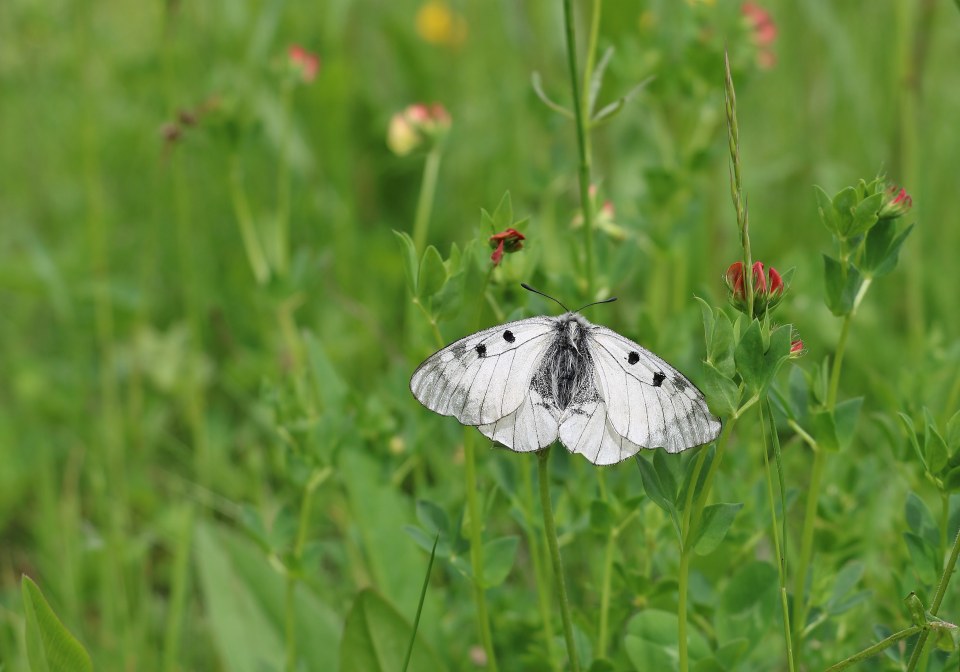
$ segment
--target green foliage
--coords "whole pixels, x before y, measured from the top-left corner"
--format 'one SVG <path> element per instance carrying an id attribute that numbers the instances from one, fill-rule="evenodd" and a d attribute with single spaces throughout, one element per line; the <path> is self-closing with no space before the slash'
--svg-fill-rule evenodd
<path id="1" fill-rule="evenodd" d="M 28 577 L 24 576 L 21 582 L 26 626 L 25 637 L 31 672 L 82 672 L 94 669 L 89 655 L 80 643 L 63 625 L 49 605 L 37 585 Z"/>

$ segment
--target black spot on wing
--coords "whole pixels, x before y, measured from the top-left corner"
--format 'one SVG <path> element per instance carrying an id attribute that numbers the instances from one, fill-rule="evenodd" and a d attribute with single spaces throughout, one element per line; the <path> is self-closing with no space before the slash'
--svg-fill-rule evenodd
<path id="1" fill-rule="evenodd" d="M 475 349 L 479 357 L 481 357 L 481 358 L 486 356 L 486 345 L 482 343 L 477 345 Z"/>
<path id="2" fill-rule="evenodd" d="M 503 339 L 509 343 L 513 343 L 516 340 L 514 335 L 511 330 L 506 330 L 503 334 Z"/>
<path id="3" fill-rule="evenodd" d="M 635 351 L 631 351 L 628 356 L 627 362 L 631 365 L 635 364 L 640 360 L 639 354 Z"/>
<path id="4" fill-rule="evenodd" d="M 667 377 L 663 373 L 658 371 L 654 373 L 653 380 L 653 387 L 660 387 L 665 379 Z"/>

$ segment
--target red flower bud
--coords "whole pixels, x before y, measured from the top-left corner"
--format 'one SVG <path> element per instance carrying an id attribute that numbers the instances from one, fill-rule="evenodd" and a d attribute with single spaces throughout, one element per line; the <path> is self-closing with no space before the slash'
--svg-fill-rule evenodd
<path id="1" fill-rule="evenodd" d="M 878 219 L 895 219 L 907 213 L 912 208 L 912 199 L 905 189 L 892 184 L 886 191 L 886 198 L 878 213 Z"/>
<path id="2" fill-rule="evenodd" d="M 776 269 L 771 266 L 766 273 L 762 262 L 758 261 L 752 265 L 754 300 L 753 304 L 754 316 L 759 317 L 775 308 L 782 298 L 785 288 L 782 277 Z M 739 261 L 730 265 L 725 274 L 725 283 L 728 287 L 730 303 L 741 312 L 748 313 L 748 306 L 743 268 L 743 263 Z"/>
<path id="3" fill-rule="evenodd" d="M 804 354 L 804 345 L 802 339 L 796 339 L 791 342 L 791 344 L 789 356 L 792 358 L 798 358 Z"/>
<path id="4" fill-rule="evenodd" d="M 771 296 L 781 296 L 784 290 L 784 286 L 780 274 L 772 266 L 769 270 L 770 283 L 769 292 Z"/>
<path id="5" fill-rule="evenodd" d="M 288 50 L 288 61 L 291 67 L 301 78 L 304 83 L 309 83 L 314 80 L 319 70 L 320 64 L 320 60 L 318 56 L 310 52 L 298 45 L 291 45 Z"/>
<path id="6" fill-rule="evenodd" d="M 512 228 L 508 228 L 502 232 L 490 236 L 489 241 L 490 247 L 495 249 L 491 256 L 491 260 L 494 266 L 500 265 L 504 253 L 513 253 L 522 249 L 525 236 L 518 231 Z"/>

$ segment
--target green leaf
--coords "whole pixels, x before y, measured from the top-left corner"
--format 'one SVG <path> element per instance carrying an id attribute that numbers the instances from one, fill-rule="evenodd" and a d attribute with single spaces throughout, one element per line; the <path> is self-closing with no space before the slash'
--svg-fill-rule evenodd
<path id="1" fill-rule="evenodd" d="M 520 537 L 514 536 L 506 536 L 486 542 L 483 546 L 483 588 L 492 588 L 502 584 L 506 579 L 514 563 Z"/>
<path id="2" fill-rule="evenodd" d="M 943 484 L 944 490 L 951 493 L 960 491 L 960 465 L 949 470 L 943 480 Z"/>
<path id="3" fill-rule="evenodd" d="M 431 298 L 431 310 L 435 318 L 439 321 L 447 321 L 456 317 L 463 305 L 463 299 L 465 288 L 466 272 L 460 271 L 448 278 L 442 289 Z"/>
<path id="4" fill-rule="evenodd" d="M 896 267 L 900 250 L 904 242 L 913 230 L 913 225 L 908 226 L 900 234 L 896 234 L 897 221 L 890 219 L 878 222 L 867 234 L 863 254 L 859 266 L 865 275 L 869 277 L 880 277 L 889 273 Z"/>
<path id="5" fill-rule="evenodd" d="M 904 532 L 903 536 L 910 554 L 914 571 L 921 582 L 927 585 L 933 585 L 937 580 L 937 573 L 936 551 L 929 543 L 919 536 L 911 532 Z"/>
<path id="6" fill-rule="evenodd" d="M 738 385 L 732 380 L 725 376 L 710 363 L 704 363 L 705 375 L 703 385 L 710 411 L 721 417 L 731 417 L 739 407 L 741 393 Z"/>
<path id="7" fill-rule="evenodd" d="M 815 185 L 814 190 L 820 216 L 825 227 L 833 234 L 839 236 L 840 230 L 839 220 L 831 198 L 821 187 Z"/>
<path id="8" fill-rule="evenodd" d="M 827 255 L 823 255 L 824 262 L 826 305 L 835 316 L 843 316 L 849 313 L 852 309 L 856 295 L 862 283 L 862 278 L 858 270 L 848 262 L 845 267 L 838 261 Z"/>
<path id="9" fill-rule="evenodd" d="M 925 453 L 926 463 L 929 469 L 932 474 L 937 474 L 947 466 L 948 456 L 947 447 L 945 441 L 933 427 L 928 426 L 925 439 Z"/>
<path id="10" fill-rule="evenodd" d="M 427 500 L 417 500 L 416 505 L 416 514 L 418 519 L 430 536 L 435 536 L 438 532 L 445 536 L 448 533 L 449 527 L 449 521 L 445 511 L 433 503 Z"/>
<path id="11" fill-rule="evenodd" d="M 946 440 L 949 452 L 953 453 L 960 449 L 960 410 L 951 417 L 946 426 Z"/>
<path id="12" fill-rule="evenodd" d="M 677 500 L 678 482 L 678 475 L 674 470 L 679 463 L 676 459 L 669 457 L 667 452 L 663 450 L 655 450 L 653 458 L 653 466 L 659 478 L 664 494 L 674 506 Z"/>
<path id="13" fill-rule="evenodd" d="M 625 648 L 629 659 L 638 672 L 676 669 L 676 652 L 678 644 L 678 618 L 676 613 L 648 608 L 636 614 L 628 623 L 626 629 Z M 710 649 L 704 637 L 691 623 L 688 627 L 688 651 L 690 659 L 695 662 L 710 657 Z"/>
<path id="14" fill-rule="evenodd" d="M 371 589 L 365 589 L 358 594 L 346 618 L 343 635 L 340 645 L 340 672 L 394 672 L 399 669 L 405 657 L 413 628 L 398 611 Z M 420 637 L 414 644 L 409 670 L 442 670 L 446 668 Z"/>
<path id="15" fill-rule="evenodd" d="M 834 418 L 837 442 L 840 449 L 844 449 L 848 447 L 852 441 L 863 403 L 863 397 L 856 397 L 837 404 L 834 413 Z"/>
<path id="16" fill-rule="evenodd" d="M 669 514 L 675 515 L 676 511 L 673 502 L 672 495 L 668 498 L 661 483 L 658 475 L 650 461 L 641 455 L 637 455 L 635 460 L 639 468 L 644 489 L 648 497 L 660 508 Z"/>
<path id="17" fill-rule="evenodd" d="M 706 555 L 714 551 L 726 535 L 739 510 L 743 507 L 743 503 L 718 503 L 706 507 L 703 511 L 702 518 L 693 543 L 695 552 L 699 555 Z"/>
<path id="18" fill-rule="evenodd" d="M 226 529 L 207 524 L 198 524 L 195 534 L 196 560 L 199 579 L 206 609 L 206 616 L 223 669 L 229 672 L 259 672 L 266 667 L 281 668 L 285 657 L 284 641 L 285 617 L 285 578 L 269 565 L 261 550 L 242 537 Z M 337 642 L 340 636 L 340 617 L 314 595 L 307 586 L 301 586 L 295 595 L 296 632 L 299 656 L 308 669 L 337 669 Z"/>
<path id="19" fill-rule="evenodd" d="M 402 257 L 407 281 L 407 285 L 412 295 L 417 296 L 417 278 L 419 274 L 419 269 L 417 259 L 416 249 L 412 239 L 407 233 L 394 230 L 393 233 L 397 238 L 401 248 Z"/>
<path id="20" fill-rule="evenodd" d="M 925 454 L 921 449 L 916 429 L 913 421 L 911 417 L 901 412 L 898 415 L 907 432 L 908 440 L 913 448 L 918 458 L 923 466 L 927 467 Z"/>
<path id="21" fill-rule="evenodd" d="M 882 205 L 885 195 L 884 193 L 878 193 L 863 199 L 857 204 L 853 212 L 853 222 L 851 230 L 847 233 L 849 237 L 855 237 L 863 234 L 870 230 L 877 222 L 877 213 Z"/>
<path id="22" fill-rule="evenodd" d="M 513 215 L 512 201 L 510 192 L 506 191 L 497 206 L 494 212 L 490 218 L 495 232 L 499 232 L 511 227 L 514 224 Z"/>
<path id="23" fill-rule="evenodd" d="M 93 672 L 93 664 L 87 652 L 77 639 L 63 625 L 47 602 L 39 588 L 28 576 L 24 575 L 21 584 L 22 597 L 25 615 L 25 634 L 27 653 L 31 672 Z"/>
<path id="24" fill-rule="evenodd" d="M 910 492 L 905 503 L 905 516 L 909 529 L 915 534 L 934 546 L 939 545 L 939 528 L 925 502 L 915 492 Z"/>
<path id="25" fill-rule="evenodd" d="M 417 295 L 423 299 L 431 297 L 442 289 L 447 279 L 446 269 L 436 247 L 429 245 L 424 253 L 420 263 L 419 278 L 417 286 Z"/>
<path id="26" fill-rule="evenodd" d="M 830 597 L 824 606 L 824 610 L 832 615 L 838 615 L 847 611 L 866 600 L 869 595 L 869 591 L 862 591 L 850 594 L 862 578 L 864 571 L 863 563 L 856 561 L 850 561 L 837 574 Z"/>
<path id="27" fill-rule="evenodd" d="M 715 320 L 712 307 L 704 300 L 698 296 L 694 296 L 695 300 L 700 304 L 704 333 L 706 350 L 709 358 L 709 354 L 714 331 Z"/>
<path id="28" fill-rule="evenodd" d="M 823 449 L 829 452 L 837 452 L 840 448 L 840 443 L 838 438 L 836 425 L 833 413 L 827 410 L 819 410 L 810 414 L 810 430 L 818 445 Z"/>
<path id="29" fill-rule="evenodd" d="M 776 588 L 778 574 L 776 568 L 770 563 L 755 560 L 741 565 L 730 580 L 720 600 L 721 605 L 728 614 L 739 614 L 746 611 L 765 598 L 768 593 L 772 593 Z"/>
<path id="30" fill-rule="evenodd" d="M 853 187 L 846 187 L 835 195 L 833 199 L 833 206 L 836 213 L 839 226 L 839 233 L 841 238 L 848 238 L 853 236 L 852 232 L 855 226 L 854 213 L 858 200 L 858 195 L 856 191 Z"/>
<path id="31" fill-rule="evenodd" d="M 761 391 L 767 386 L 781 365 L 789 357 L 791 328 L 787 325 L 782 326 L 771 334 L 769 346 L 764 346 L 759 320 L 752 320 L 750 325 L 742 335 L 735 352 L 735 358 L 737 370 L 747 387 L 754 391 Z"/>
<path id="32" fill-rule="evenodd" d="M 718 311 L 716 317 L 711 345 L 708 354 L 708 360 L 724 375 L 731 378 L 735 375 L 735 342 L 732 322 L 724 311 Z"/>

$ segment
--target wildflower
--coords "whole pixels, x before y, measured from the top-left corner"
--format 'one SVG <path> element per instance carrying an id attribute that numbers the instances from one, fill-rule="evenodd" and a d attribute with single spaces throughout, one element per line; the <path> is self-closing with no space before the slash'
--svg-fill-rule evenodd
<path id="1" fill-rule="evenodd" d="M 804 345 L 802 339 L 796 339 L 791 342 L 789 357 L 792 358 L 797 358 L 801 357 L 804 353 Z"/>
<path id="2" fill-rule="evenodd" d="M 318 56 L 295 44 L 290 46 L 288 50 L 288 63 L 292 71 L 305 83 L 310 83 L 315 79 L 320 67 L 320 60 Z"/>
<path id="3" fill-rule="evenodd" d="M 447 3 L 441 0 L 430 0 L 422 5 L 418 11 L 415 19 L 416 29 L 421 38 L 431 44 L 451 46 L 457 46 L 465 42 L 467 31 L 466 23 L 462 17 L 452 11 Z"/>
<path id="4" fill-rule="evenodd" d="M 782 299 L 785 289 L 782 278 L 778 271 L 772 267 L 765 274 L 763 263 L 757 260 L 752 267 L 753 279 L 754 301 L 753 305 L 754 317 L 760 317 L 766 312 L 771 311 L 777 307 Z M 725 274 L 725 282 L 729 291 L 729 299 L 731 303 L 737 310 L 746 313 L 748 309 L 745 282 L 742 262 L 738 261 L 730 265 Z"/>
<path id="5" fill-rule="evenodd" d="M 421 103 L 410 105 L 402 111 L 393 114 L 388 129 L 387 143 L 389 148 L 399 156 L 407 155 L 427 142 L 438 142 L 444 137 L 451 126 L 452 122 L 450 115 L 442 105 L 437 103 L 428 106 Z"/>
<path id="6" fill-rule="evenodd" d="M 902 216 L 908 212 L 912 206 L 912 199 L 905 189 L 892 184 L 886 191 L 887 196 L 877 215 L 879 219 L 894 219 Z"/>
<path id="7" fill-rule="evenodd" d="M 766 70 L 770 69 L 776 64 L 776 56 L 772 48 L 778 33 L 777 27 L 770 13 L 755 3 L 750 1 L 742 3 L 741 12 L 746 19 L 752 32 L 753 41 L 757 48 L 757 63 L 760 68 Z"/>
<path id="8" fill-rule="evenodd" d="M 513 253 L 522 249 L 525 236 L 518 231 L 512 228 L 508 228 L 502 232 L 490 236 L 489 241 L 490 247 L 495 249 L 491 256 L 491 260 L 494 266 L 498 266 L 501 263 L 504 253 Z"/>

